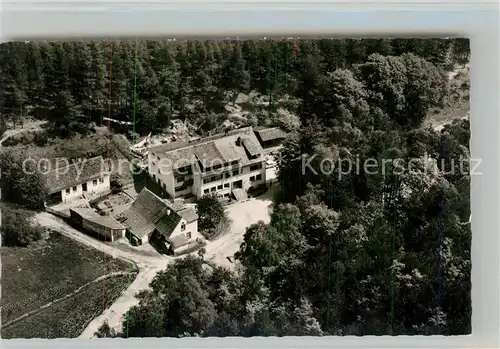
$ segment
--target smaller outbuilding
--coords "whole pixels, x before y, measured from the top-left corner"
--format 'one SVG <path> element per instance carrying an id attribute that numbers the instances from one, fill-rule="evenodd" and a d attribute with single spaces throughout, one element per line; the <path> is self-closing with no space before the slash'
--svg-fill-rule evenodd
<path id="1" fill-rule="evenodd" d="M 70 219 L 72 222 L 85 230 L 96 233 L 106 241 L 114 241 L 120 238 L 125 238 L 126 229 L 123 225 L 113 218 L 109 216 L 100 216 L 97 212 L 90 208 L 70 208 Z"/>

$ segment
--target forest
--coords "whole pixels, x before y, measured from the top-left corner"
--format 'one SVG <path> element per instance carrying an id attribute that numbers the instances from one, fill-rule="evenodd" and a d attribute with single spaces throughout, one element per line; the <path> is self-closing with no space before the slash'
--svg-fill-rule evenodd
<path id="1" fill-rule="evenodd" d="M 174 119 L 187 120 L 198 127 L 202 135 L 218 128 L 227 117 L 225 105 L 234 103 L 239 93 L 255 91 L 267 98 L 269 106 L 255 111 L 248 124 L 271 125 L 278 123 L 277 109 L 285 109 L 296 117 L 280 121 L 289 132 L 279 166 L 279 181 L 283 193 L 274 206 L 269 225 L 260 222 L 249 227 L 236 258 L 241 266 L 234 272 L 209 263 L 200 256 L 181 259 L 156 276 L 150 290 L 137 295 L 141 302 L 127 313 L 120 334 L 104 325 L 97 335 L 104 337 L 136 337 L 336 335 L 455 335 L 471 333 L 470 185 L 469 160 L 469 120 L 450 120 L 442 131 L 423 126 L 430 112 L 454 103 L 457 91 L 451 87 L 446 75 L 457 65 L 465 65 L 469 57 L 469 41 L 464 39 L 309 39 L 305 40 L 58 42 L 11 43 L 1 45 L 0 97 L 2 122 L 16 123 L 26 115 L 47 121 L 47 137 L 65 137 L 93 132 L 92 125 L 104 125 L 103 116 L 134 123 L 133 131 L 140 135 L 161 131 Z M 400 159 L 401 172 L 390 164 L 384 173 L 369 174 L 338 167 L 328 174 L 301 171 L 304 157 L 313 157 L 312 166 L 317 168 L 323 159 Z M 468 83 L 457 88 L 468 91 Z"/>

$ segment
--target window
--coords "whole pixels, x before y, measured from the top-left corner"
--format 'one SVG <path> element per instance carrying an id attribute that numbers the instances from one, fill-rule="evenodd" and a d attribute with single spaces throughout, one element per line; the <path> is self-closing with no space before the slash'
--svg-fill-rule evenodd
<path id="1" fill-rule="evenodd" d="M 231 175 L 228 171 L 225 175 L 225 178 L 229 178 Z"/>
<path id="2" fill-rule="evenodd" d="M 225 198 L 229 197 L 229 193 L 227 193 L 223 195 L 225 196 L 223 197 L 227 197 Z"/>
<path id="3" fill-rule="evenodd" d="M 160 158 L 161 157 L 157 156 L 157 160 L 160 160 Z"/>
<path id="4" fill-rule="evenodd" d="M 220 185 L 216 188 L 219 190 L 223 189 L 223 187 L 224 186 Z"/>
<path id="5" fill-rule="evenodd" d="M 181 225 L 181 231 L 185 231 L 186 227 L 186 224 L 183 222 Z"/>
<path id="6" fill-rule="evenodd" d="M 234 170 L 233 172 L 233 176 L 235 176 L 239 175 L 239 170 Z"/>
<path id="7" fill-rule="evenodd" d="M 259 181 L 262 179 L 262 175 L 260 174 L 256 176 L 256 180 Z"/>
<path id="8" fill-rule="evenodd" d="M 73 192 L 76 192 L 77 190 L 77 186 L 74 186 L 73 188 Z"/>
<path id="9" fill-rule="evenodd" d="M 182 177 L 178 177 L 176 178 L 176 182 L 180 183 L 178 182 L 183 182 L 184 178 Z"/>
<path id="10" fill-rule="evenodd" d="M 190 239 L 191 239 L 191 232 L 187 232 L 186 235 L 187 238 Z"/>
<path id="11" fill-rule="evenodd" d="M 192 186 L 194 181 L 192 178 L 190 179 L 189 179 L 184 182 L 185 184 L 185 186 Z"/>
<path id="12" fill-rule="evenodd" d="M 230 186 L 230 184 L 229 183 L 225 183 L 224 186 L 224 188 L 229 188 Z"/>
<path id="13" fill-rule="evenodd" d="M 66 194 L 70 194 L 70 189 L 68 189 L 70 188 L 66 189 Z"/>
<path id="14" fill-rule="evenodd" d="M 255 181 L 255 176 L 251 176 L 250 179 L 251 182 Z"/>
<path id="15" fill-rule="evenodd" d="M 152 153 L 152 156 L 155 156 L 155 153 Z"/>
<path id="16" fill-rule="evenodd" d="M 104 183 L 104 179 L 103 178 L 99 178 L 99 183 L 102 183 L 100 184 Z"/>
<path id="17" fill-rule="evenodd" d="M 161 174 L 161 171 L 159 167 L 158 169 L 158 173 Z"/>
<path id="18" fill-rule="evenodd" d="M 152 162 L 152 166 L 156 166 L 155 162 Z"/>
<path id="19" fill-rule="evenodd" d="M 96 186 L 97 184 L 97 180 L 93 180 L 93 186 Z"/>
<path id="20" fill-rule="evenodd" d="M 250 171 L 252 171 L 257 170 L 262 168 L 262 163 L 260 163 L 250 166 Z"/>
<path id="21" fill-rule="evenodd" d="M 212 187 L 210 190 L 211 192 L 215 192 L 216 191 L 216 187 Z"/>
<path id="22" fill-rule="evenodd" d="M 209 193 L 209 189 L 205 189 L 204 192 L 204 194 L 208 194 Z"/>
<path id="23" fill-rule="evenodd" d="M 216 181 L 221 180 L 223 179 L 223 175 L 221 175 L 223 174 L 209 177 L 203 179 L 203 182 L 204 184 L 209 183 Z"/>

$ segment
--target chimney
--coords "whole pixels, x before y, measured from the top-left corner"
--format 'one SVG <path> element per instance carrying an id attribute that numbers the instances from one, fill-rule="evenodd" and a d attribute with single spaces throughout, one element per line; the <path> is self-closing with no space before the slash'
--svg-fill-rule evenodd
<path id="1" fill-rule="evenodd" d="M 236 141 L 236 145 L 239 146 L 241 146 L 241 141 L 242 143 L 241 137 L 238 137 Z"/>

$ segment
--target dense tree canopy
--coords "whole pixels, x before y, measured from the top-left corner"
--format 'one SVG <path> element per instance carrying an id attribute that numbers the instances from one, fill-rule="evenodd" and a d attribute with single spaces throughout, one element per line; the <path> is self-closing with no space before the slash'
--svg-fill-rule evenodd
<path id="1" fill-rule="evenodd" d="M 12 203 L 18 204 L 30 209 L 40 209 L 44 207 L 44 202 L 47 195 L 47 190 L 44 179 L 34 164 L 34 162 L 24 162 L 25 157 L 16 157 L 8 153 L 4 152 L 0 154 L 0 164 L 2 191 L 2 199 L 6 200 Z"/>
<path id="2" fill-rule="evenodd" d="M 66 137 L 76 132 L 84 133 L 91 131 L 89 120 L 101 124 L 103 115 L 126 121 L 135 121 L 136 132 L 143 133 L 159 131 L 173 118 L 189 119 L 194 125 L 201 126 L 208 116 L 214 128 L 225 113 L 224 104 L 235 101 L 238 93 L 254 90 L 270 98 L 269 111 L 273 111 L 278 100 L 286 94 L 304 101 L 296 112 L 303 120 L 315 115 L 335 123 L 340 115 L 342 120 L 364 117 L 366 122 L 385 113 L 403 126 L 418 123 L 429 106 L 437 103 L 441 95 L 438 67 L 443 67 L 468 58 L 468 41 L 436 39 L 322 39 L 318 40 L 179 41 L 51 42 L 13 42 L 0 45 L 0 55 L 3 63 L 0 68 L 0 115 L 16 123 L 24 115 L 30 114 L 50 121 L 51 134 Z M 372 113 L 368 116 L 367 101 Z M 350 72 L 356 66 L 356 75 Z"/>
<path id="3" fill-rule="evenodd" d="M 129 311 L 119 335 L 103 327 L 101 336 L 141 337 L 310 335 L 425 334 L 459 335 L 471 332 L 470 263 L 470 175 L 468 170 L 470 130 L 468 120 L 454 121 L 441 132 L 423 127 L 424 119 L 433 108 L 442 108 L 450 91 L 444 70 L 468 60 L 468 40 L 414 39 L 323 39 L 319 40 L 177 41 L 38 43 L 11 43 L 0 46 L 0 55 L 9 64 L 1 65 L 0 114 L 13 121 L 28 111 L 48 122 L 53 134 L 63 137 L 91 131 L 89 120 L 101 122 L 103 116 L 134 122 L 138 133 L 158 132 L 174 118 L 187 119 L 201 131 L 212 131 L 226 119 L 225 107 L 236 102 L 239 93 L 252 91 L 267 96 L 268 106 L 251 114 L 251 123 L 281 125 L 289 131 L 279 163 L 279 175 L 283 201 L 274 207 L 269 225 L 262 222 L 249 226 L 236 257 L 239 268 L 233 272 L 192 256 L 178 261 L 156 276 L 149 291 L 139 294 L 140 303 Z M 18 186 L 13 158 L 0 158 L 9 167 L 8 177 L 15 184 L 10 195 L 36 207 L 41 196 L 28 183 Z M 224 210 L 206 197 L 200 207 L 200 229 L 213 230 Z"/>

